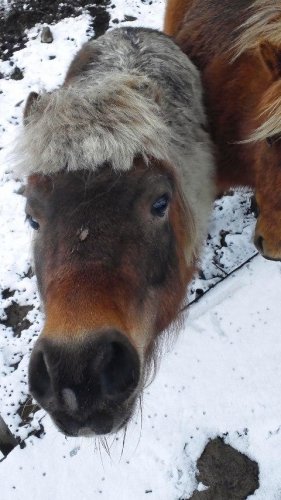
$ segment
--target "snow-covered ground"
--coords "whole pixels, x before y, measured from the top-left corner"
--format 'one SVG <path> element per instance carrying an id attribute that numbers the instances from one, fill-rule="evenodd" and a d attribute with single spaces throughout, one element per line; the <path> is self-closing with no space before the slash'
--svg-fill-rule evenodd
<path id="1" fill-rule="evenodd" d="M 0 465 L 1 498 L 5 500 L 39 498 L 43 500 L 69 498 L 67 499 L 145 500 L 149 498 L 157 500 L 172 500 L 189 497 L 197 485 L 195 478 L 195 464 L 209 438 L 227 433 L 227 442 L 257 461 L 260 469 L 260 488 L 253 498 L 261 500 L 281 499 L 281 468 L 280 461 L 281 439 L 280 417 L 281 411 L 280 384 L 281 373 L 280 308 L 276 291 L 280 288 L 281 264 L 267 262 L 258 257 L 253 262 L 231 276 L 192 307 L 184 328 L 174 349 L 163 358 L 160 370 L 154 382 L 145 392 L 143 406 L 142 426 L 140 416 L 129 426 L 124 451 L 122 456 L 122 434 L 117 441 L 112 438 L 108 441 L 111 446 L 111 460 L 94 439 L 65 438 L 57 432 L 47 416 L 42 418 L 46 433 L 42 439 L 34 437 L 28 438 L 24 449 L 16 448 Z"/>
<path id="2" fill-rule="evenodd" d="M 78 17 L 63 20 L 52 27 L 55 42 L 46 45 L 40 42 L 41 25 L 29 30 L 27 47 L 15 53 L 11 61 L 0 62 L 0 72 L 6 76 L 0 80 L 0 333 L 0 413 L 14 434 L 25 443 L 25 447 L 16 447 L 0 464 L 0 500 L 90 499 L 123 500 L 175 500 L 190 497 L 193 491 L 204 487 L 196 481 L 196 463 L 208 440 L 217 436 L 224 436 L 227 442 L 256 461 L 260 472 L 260 487 L 251 498 L 262 500 L 281 500 L 281 395 L 279 390 L 281 377 L 281 310 L 279 305 L 281 286 L 281 264 L 255 257 L 238 271 L 231 272 L 256 254 L 250 237 L 255 223 L 251 208 L 251 193 L 231 193 L 216 202 L 202 261 L 202 271 L 193 283 L 189 295 L 191 301 L 216 284 L 216 287 L 191 306 L 177 344 L 163 358 L 159 373 L 144 395 L 142 418 L 140 412 L 129 427 L 123 452 L 123 434 L 109 440 L 111 459 L 99 442 L 93 439 L 63 438 L 42 410 L 33 413 L 27 398 L 27 367 L 29 355 L 42 324 L 35 279 L 30 272 L 31 256 L 30 251 L 31 233 L 24 221 L 24 198 L 17 193 L 23 182 L 14 179 L 8 154 L 20 124 L 24 101 L 30 91 L 50 90 L 61 84 L 68 65 L 76 51 L 89 36 L 90 16 L 84 14 Z M 161 27 L 164 7 L 163 1 L 118 0 L 110 9 L 111 27 L 122 25 Z M 9 78 L 16 65 L 23 73 L 23 78 L 17 81 Z M 19 330 L 13 330 L 14 314 L 19 315 Z M 131 15 L 136 21 L 123 21 Z M 38 437 L 30 434 L 37 431 Z"/>

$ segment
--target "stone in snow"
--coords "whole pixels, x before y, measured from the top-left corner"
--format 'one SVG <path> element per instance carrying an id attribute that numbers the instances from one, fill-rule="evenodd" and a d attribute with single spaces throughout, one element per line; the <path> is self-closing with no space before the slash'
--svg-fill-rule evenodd
<path id="1" fill-rule="evenodd" d="M 44 43 L 52 43 L 53 41 L 53 35 L 51 31 L 49 26 L 45 26 L 47 27 L 43 27 L 41 34 L 41 42 Z"/>

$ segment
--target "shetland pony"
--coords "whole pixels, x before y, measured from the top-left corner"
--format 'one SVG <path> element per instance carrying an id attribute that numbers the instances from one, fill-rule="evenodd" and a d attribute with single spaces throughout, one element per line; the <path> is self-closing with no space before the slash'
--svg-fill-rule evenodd
<path id="1" fill-rule="evenodd" d="M 17 147 L 20 172 L 28 177 L 26 193 L 26 216 L 35 233 L 34 250 L 34 265 L 45 314 L 45 325 L 32 353 L 29 368 L 29 390 L 42 407 L 46 409 L 62 432 L 70 436 L 112 433 L 125 426 L 130 419 L 158 353 L 161 335 L 178 317 L 187 286 L 193 273 L 214 197 L 214 159 L 202 103 L 201 82 L 196 68 L 169 37 L 153 30 L 125 28 L 112 31 L 96 40 L 86 43 L 71 64 L 62 87 L 50 93 L 29 95 L 25 109 L 23 129 Z"/>
<path id="2" fill-rule="evenodd" d="M 165 19 L 165 32 L 173 37 L 176 42 L 201 70 L 207 110 L 210 122 L 211 134 L 218 151 L 217 187 L 219 191 L 225 190 L 232 186 L 249 186 L 254 188 L 258 207 L 258 216 L 254 239 L 256 247 L 265 258 L 276 260 L 281 260 L 281 82 L 281 2 L 274 0 L 168 0 Z"/>

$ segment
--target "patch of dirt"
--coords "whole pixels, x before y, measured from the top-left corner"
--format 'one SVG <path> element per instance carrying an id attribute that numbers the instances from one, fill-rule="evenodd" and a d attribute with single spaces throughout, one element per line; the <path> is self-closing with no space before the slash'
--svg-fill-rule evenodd
<path id="1" fill-rule="evenodd" d="M 13 296 L 15 292 L 14 290 L 9 290 L 11 289 L 7 288 L 3 290 L 2 293 L 2 298 L 5 299 L 9 298 Z"/>
<path id="2" fill-rule="evenodd" d="M 27 271 L 24 273 L 23 277 L 26 277 L 30 279 L 34 274 L 33 270 L 30 266 Z"/>
<path id="3" fill-rule="evenodd" d="M 94 28 L 95 38 L 105 33 L 109 26 L 110 15 L 106 10 L 110 4 L 110 0 L 96 0 L 94 3 L 87 0 L 66 0 L 62 2 L 61 0 L 48 1 L 44 0 L 13 0 L 9 3 L 9 7 L 4 9 L 3 4 L 0 8 L 0 58 L 7 60 L 12 56 L 15 50 L 23 49 L 27 41 L 27 37 L 25 30 L 33 27 L 37 23 L 44 23 L 51 24 L 65 18 L 71 17 L 75 17 L 86 11 L 90 14 L 93 20 L 91 24 L 90 29 Z"/>
<path id="4" fill-rule="evenodd" d="M 259 471 L 258 464 L 245 455 L 237 451 L 229 445 L 225 444 L 222 438 L 216 438 L 208 443 L 197 463 L 197 468 L 199 472 L 197 479 L 209 488 L 203 491 L 196 491 L 189 500 L 245 500 L 259 488 Z"/>
<path id="5" fill-rule="evenodd" d="M 21 419 L 21 423 L 18 425 L 21 426 L 26 425 L 26 424 L 31 422 L 34 416 L 34 414 L 41 408 L 35 403 L 34 403 L 31 396 L 28 396 L 26 400 L 22 403 L 20 405 L 17 412 Z"/>
<path id="6" fill-rule="evenodd" d="M 29 328 L 31 325 L 31 323 L 26 317 L 29 311 L 34 308 L 31 306 L 26 306 L 20 305 L 13 301 L 11 305 L 4 309 L 6 315 L 6 319 L 0 321 L 4 326 L 13 328 L 14 336 L 16 337 L 20 337 L 23 330 Z"/>

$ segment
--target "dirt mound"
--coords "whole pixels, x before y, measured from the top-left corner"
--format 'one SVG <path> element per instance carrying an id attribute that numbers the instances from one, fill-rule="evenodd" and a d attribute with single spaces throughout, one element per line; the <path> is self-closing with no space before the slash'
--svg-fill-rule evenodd
<path id="1" fill-rule="evenodd" d="M 30 311 L 34 308 L 32 306 L 28 306 L 20 305 L 13 301 L 11 305 L 4 309 L 6 315 L 6 319 L 2 319 L 0 321 L 4 326 L 13 328 L 14 336 L 20 337 L 22 331 L 29 328 L 31 325 L 30 321 L 26 317 L 29 311 Z"/>
<path id="2" fill-rule="evenodd" d="M 254 493 L 259 486 L 259 471 L 257 463 L 228 445 L 220 438 L 216 438 L 208 443 L 197 463 L 197 467 L 199 472 L 197 479 L 209 488 L 193 494 L 190 500 L 244 500 L 250 495 Z"/>

